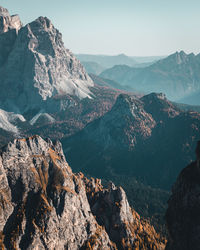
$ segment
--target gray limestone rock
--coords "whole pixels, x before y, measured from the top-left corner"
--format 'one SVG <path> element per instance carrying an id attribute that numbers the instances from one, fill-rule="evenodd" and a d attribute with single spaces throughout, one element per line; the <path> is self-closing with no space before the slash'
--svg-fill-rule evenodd
<path id="1" fill-rule="evenodd" d="M 6 48 L 4 52 L 0 57 L 1 90 L 0 97 L 1 101 L 0 106 L 7 111 L 13 111 L 22 113 L 30 109 L 47 109 L 56 111 L 62 106 L 57 99 L 63 99 L 67 95 L 77 96 L 80 99 L 93 96 L 89 88 L 93 86 L 93 82 L 88 75 L 83 67 L 70 51 L 64 47 L 61 34 L 53 25 L 49 19 L 45 17 L 41 17 L 23 27 L 19 24 L 17 16 L 10 17 L 6 10 L 2 9 L 1 13 L 4 13 L 0 17 L 2 21 L 0 26 L 2 31 L 0 37 L 0 52 Z"/>
<path id="2" fill-rule="evenodd" d="M 4 8 L 0 6 L 0 34 L 7 32 L 10 30 L 15 29 L 17 33 L 18 31 L 22 26 L 22 24 L 18 15 L 12 15 L 11 17 L 7 9 Z"/>

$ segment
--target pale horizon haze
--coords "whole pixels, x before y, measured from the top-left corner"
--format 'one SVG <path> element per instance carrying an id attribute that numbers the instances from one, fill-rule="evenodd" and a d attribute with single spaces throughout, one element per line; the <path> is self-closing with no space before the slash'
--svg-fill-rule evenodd
<path id="1" fill-rule="evenodd" d="M 130 56 L 155 56 L 168 55 L 177 51 L 183 50 L 187 53 L 193 53 L 198 54 L 200 51 L 200 33 L 199 29 L 200 23 L 200 0 L 192 0 L 188 1 L 184 0 L 103 0 L 62 0 L 54 1 L 40 0 L 29 1 L 21 0 L 17 1 L 11 0 L 1 0 L 0 5 L 8 9 L 11 15 L 18 13 L 24 25 L 34 20 L 40 16 L 45 16 L 49 18 L 55 26 L 63 35 L 63 40 L 66 47 L 70 49 L 73 53 L 114 55 L 123 53 Z"/>

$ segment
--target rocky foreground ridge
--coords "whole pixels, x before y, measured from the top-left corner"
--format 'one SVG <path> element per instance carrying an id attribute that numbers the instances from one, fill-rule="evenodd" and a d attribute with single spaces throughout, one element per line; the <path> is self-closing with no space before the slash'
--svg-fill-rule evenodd
<path id="1" fill-rule="evenodd" d="M 54 143 L 48 139 L 44 140 L 38 136 L 34 136 L 26 139 L 17 139 L 10 143 L 1 150 L 0 163 L 0 249 L 7 249 L 106 249 L 164 249 L 164 244 L 161 238 L 150 224 L 139 216 L 129 205 L 125 193 L 121 187 L 116 187 L 111 182 L 108 188 L 103 188 L 100 180 L 91 178 L 89 181 L 82 173 L 77 174 L 73 174 L 64 157 L 61 144 L 57 142 Z"/>
<path id="2" fill-rule="evenodd" d="M 180 174 L 172 190 L 172 194 L 170 198 L 168 203 L 168 207 L 166 215 L 167 224 L 169 233 L 169 241 L 167 245 L 166 250 L 195 250 L 200 249 L 200 216 L 199 212 L 200 206 L 200 141 L 199 141 L 196 149 L 196 153 L 197 159 L 186 167 Z"/>

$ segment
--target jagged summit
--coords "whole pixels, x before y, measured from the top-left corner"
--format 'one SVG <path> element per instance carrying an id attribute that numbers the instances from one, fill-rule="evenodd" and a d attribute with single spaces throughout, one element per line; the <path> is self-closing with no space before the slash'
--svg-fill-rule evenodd
<path id="1" fill-rule="evenodd" d="M 0 7 L 0 16 L 10 16 L 10 15 L 7 9 L 1 6 Z"/>
<path id="2" fill-rule="evenodd" d="M 0 34 L 7 32 L 10 30 L 15 29 L 17 33 L 18 31 L 22 26 L 22 24 L 18 15 L 12 15 L 11 17 L 7 9 L 0 6 Z"/>
<path id="3" fill-rule="evenodd" d="M 161 93 L 153 93 L 146 95 L 139 99 L 143 102 L 144 106 L 144 109 L 153 116 L 156 121 L 160 121 L 162 119 L 167 119 L 170 117 L 174 117 L 180 114 L 180 110 L 167 99 L 165 94 Z"/>
<path id="4" fill-rule="evenodd" d="M 70 95 L 78 97 L 80 99 L 88 97 L 89 98 L 94 97 L 89 88 L 94 85 L 94 84 L 83 67 L 70 51 L 65 48 L 63 43 L 61 34 L 53 25 L 47 17 L 40 17 L 23 27 L 21 25 L 17 36 L 7 37 L 6 40 L 7 44 L 10 44 L 8 51 L 3 55 L 0 61 L 1 85 L 0 83 L 1 91 L 0 97 L 1 97 L 0 107 L 9 111 L 15 110 L 22 113 L 28 109 L 41 108 L 45 108 L 49 105 L 45 104 L 51 99 L 51 105 L 50 109 L 53 107 L 59 109 L 59 104 L 55 104 L 52 98 L 62 96 Z M 8 17 L 2 17 L 9 25 L 3 25 L 2 30 L 5 32 L 15 25 L 15 17 L 6 16 Z M 0 49 L 5 47 L 5 38 L 4 40 L 1 34 L 0 37 Z M 10 86 L 8 91 L 6 86 Z"/>

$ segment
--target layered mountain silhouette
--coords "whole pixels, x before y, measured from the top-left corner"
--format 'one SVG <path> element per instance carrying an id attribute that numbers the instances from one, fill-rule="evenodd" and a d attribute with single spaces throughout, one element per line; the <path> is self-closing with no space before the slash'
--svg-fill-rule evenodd
<path id="1" fill-rule="evenodd" d="M 156 187 L 169 188 L 184 165 L 194 157 L 193 153 L 196 141 L 199 137 L 200 121 L 200 114 L 196 112 L 186 112 L 182 111 L 166 99 L 165 95 L 152 93 L 139 99 L 123 94 L 118 97 L 116 103 L 110 111 L 100 118 L 90 123 L 79 133 L 63 141 L 64 149 L 69 158 L 70 163 L 76 169 L 85 170 L 94 175 L 98 175 L 102 176 L 118 174 L 124 174 L 140 177 L 146 182 Z M 77 152 L 79 152 L 80 157 L 77 157 Z"/>
<path id="2" fill-rule="evenodd" d="M 135 59 L 127 56 L 128 55 L 122 54 L 112 56 L 104 55 L 98 55 L 80 54 L 76 54 L 77 58 L 82 62 L 90 62 L 97 63 L 103 67 L 106 68 L 110 68 L 114 66 L 114 65 L 123 64 L 131 66 L 133 66 L 138 63 L 136 62 L 138 61 L 133 60 Z"/>
<path id="3" fill-rule="evenodd" d="M 179 101 L 185 101 L 189 104 L 200 104 L 198 97 L 194 100 L 187 98 L 191 95 L 195 95 L 195 93 L 200 91 L 200 56 L 199 54 L 195 56 L 193 53 L 189 54 L 184 53 L 184 51 L 180 51 L 182 52 L 177 52 L 171 55 L 166 58 L 162 59 L 148 67 L 142 68 L 133 68 L 129 66 L 125 65 L 118 65 L 106 70 L 99 75 L 102 77 L 108 79 L 114 80 L 122 85 L 129 86 L 139 91 L 143 91 L 144 93 L 155 92 L 161 92 L 165 93 L 170 100 Z"/>

